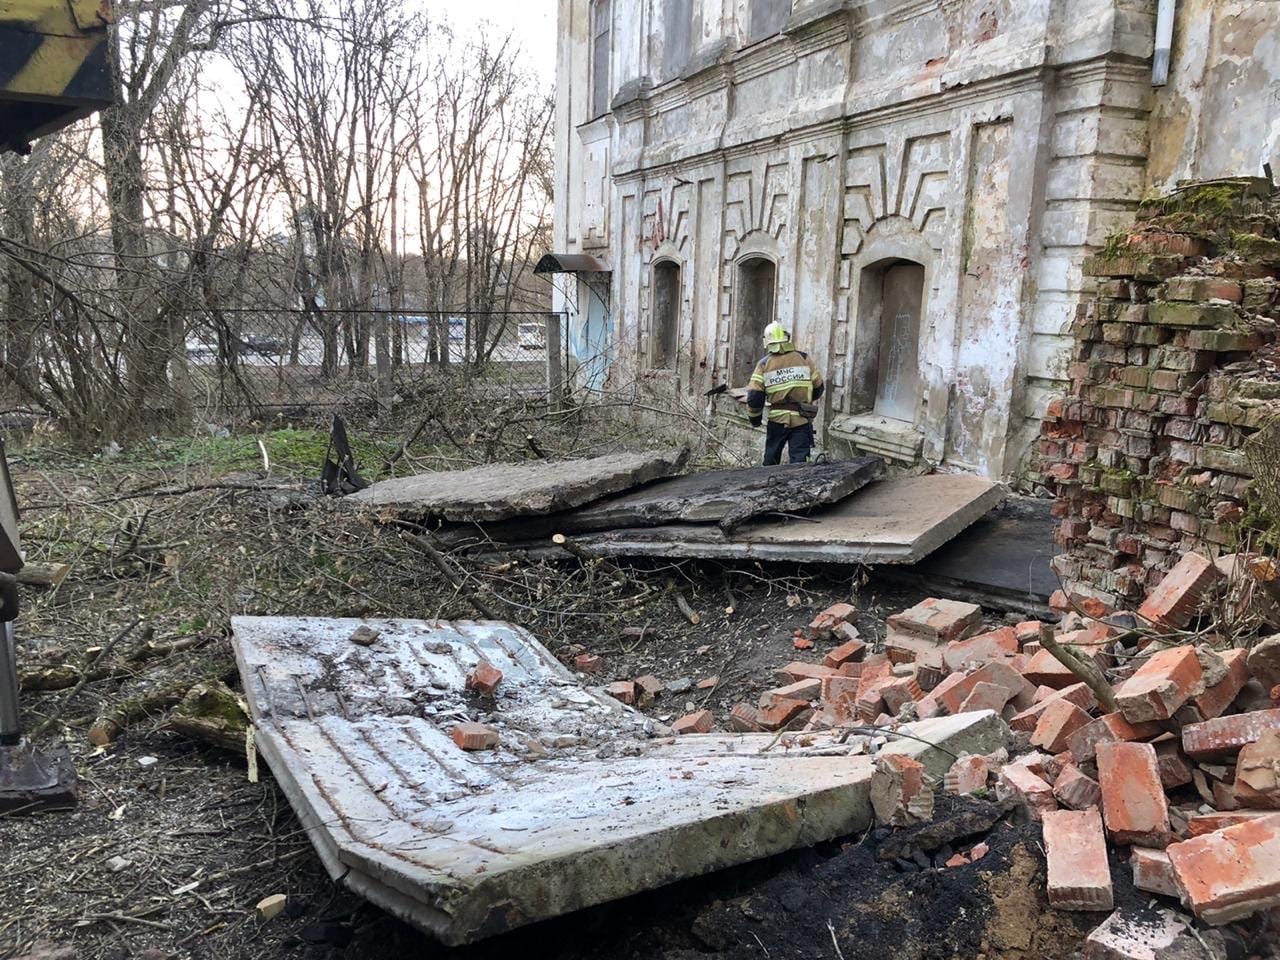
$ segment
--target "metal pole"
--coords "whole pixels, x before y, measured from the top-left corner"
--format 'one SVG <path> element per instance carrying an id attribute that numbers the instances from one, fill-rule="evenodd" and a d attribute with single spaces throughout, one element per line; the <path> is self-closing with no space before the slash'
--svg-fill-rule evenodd
<path id="1" fill-rule="evenodd" d="M 15 745 L 20 741 L 21 733 L 18 699 L 19 694 L 16 652 L 12 622 L 4 622 L 3 633 L 0 637 L 0 745 Z"/>

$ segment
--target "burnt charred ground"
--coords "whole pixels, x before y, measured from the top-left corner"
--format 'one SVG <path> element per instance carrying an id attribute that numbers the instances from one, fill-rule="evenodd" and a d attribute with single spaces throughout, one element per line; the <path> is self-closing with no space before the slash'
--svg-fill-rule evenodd
<path id="1" fill-rule="evenodd" d="M 642 706 L 659 720 L 706 706 L 718 716 L 776 684 L 773 669 L 798 657 L 815 659 L 823 645 L 801 654 L 792 647 L 792 632 L 833 601 L 855 601 L 864 637 L 878 637 L 884 617 L 923 598 L 924 590 L 881 584 L 863 571 L 662 562 L 609 568 L 506 560 L 461 568 L 461 587 L 448 581 L 397 531 L 312 494 L 313 444 L 266 436 L 273 471 L 253 470 L 256 443 L 228 462 L 207 442 L 177 458 L 164 446 L 103 460 L 36 443 L 12 453 L 30 558 L 74 563 L 71 575 L 57 589 L 25 588 L 18 630 L 27 680 L 54 677 L 53 688 L 23 693 L 24 720 L 30 730 L 46 721 L 71 750 L 82 779 L 80 805 L 69 812 L 0 817 L 0 955 L 21 955 L 39 942 L 66 945 L 77 957 L 200 957 L 449 955 L 416 932 L 331 883 L 265 764 L 258 783 L 248 782 L 244 757 L 183 736 L 169 727 L 169 707 L 150 708 L 105 749 L 90 746 L 86 733 L 95 717 L 164 689 L 214 677 L 237 682 L 226 637 L 230 615 L 259 613 L 422 618 L 474 616 L 468 592 L 479 590 L 558 653 L 583 648 L 603 658 L 595 683 L 652 673 L 668 685 L 685 678 L 695 685 Z M 993 841 L 988 865 L 909 875 L 870 856 L 879 839 L 857 837 L 680 884 L 516 933 L 456 955 L 492 956 L 515 949 L 544 956 L 763 956 L 757 937 L 773 956 L 836 956 L 828 920 L 846 958 L 903 922 L 923 924 L 910 942 L 922 945 L 936 935 L 932 917 L 987 914 L 1001 891 L 1027 904 L 1041 885 L 1026 879 L 1003 889 L 996 878 L 1043 870 L 1033 827 L 1019 843 Z M 290 910 L 267 924 L 255 920 L 253 906 L 274 892 L 290 896 Z M 136 620 L 143 621 L 99 664 L 87 655 Z M 995 938 L 990 955 L 1021 956 L 1024 949 Z M 674 601 L 678 591 L 701 620 L 693 625 Z M 73 697 L 66 678 L 92 675 Z M 992 831 L 1021 830 L 1006 819 Z"/>

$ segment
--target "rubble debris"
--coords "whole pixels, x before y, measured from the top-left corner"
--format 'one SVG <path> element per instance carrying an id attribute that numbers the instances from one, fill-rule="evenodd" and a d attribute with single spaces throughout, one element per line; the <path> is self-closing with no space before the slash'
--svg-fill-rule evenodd
<path id="1" fill-rule="evenodd" d="M 1125 719 L 1132 724 L 1171 718 L 1182 705 L 1199 690 L 1203 690 L 1203 673 L 1200 660 L 1194 647 L 1180 646 L 1159 651 L 1147 659 L 1116 691 L 1116 700 Z"/>
<path id="2" fill-rule="evenodd" d="M 1182 750 L 1190 757 L 1197 760 L 1210 760 L 1238 753 L 1245 745 L 1258 739 L 1268 730 L 1280 730 L 1280 708 L 1221 717 L 1185 726 L 1182 731 Z"/>
<path id="3" fill-rule="evenodd" d="M 284 912 L 288 904 L 288 897 L 283 894 L 274 894 L 260 900 L 255 907 L 256 917 L 263 922 L 270 921 Z"/>
<path id="4" fill-rule="evenodd" d="M 1221 577 L 1212 560 L 1198 553 L 1188 551 L 1163 578 L 1138 609 L 1138 615 L 1154 627 L 1165 632 L 1187 628 L 1205 594 Z"/>
<path id="5" fill-rule="evenodd" d="M 710 733 L 714 728 L 714 717 L 710 710 L 701 710 L 678 718 L 672 725 L 672 730 L 679 735 L 699 733 Z"/>
<path id="6" fill-rule="evenodd" d="M 1262 733 L 1257 740 L 1242 747 L 1237 760 L 1233 789 L 1236 800 L 1245 808 L 1280 809 L 1280 730 L 1267 730 Z"/>
<path id="7" fill-rule="evenodd" d="M 955 754 L 996 751 L 1008 732 L 997 714 L 983 713 L 903 724 L 874 760 L 865 755 L 870 739 L 810 731 L 781 745 L 772 733 L 703 734 L 695 737 L 651 738 L 652 722 L 595 689 L 586 688 L 527 632 L 502 623 L 376 621 L 385 641 L 367 649 L 348 644 L 351 620 L 235 617 L 233 643 L 262 751 L 331 875 L 361 895 L 454 945 L 679 879 L 865 830 L 872 823 L 871 786 L 876 761 L 906 769 L 915 760 L 929 777 L 941 777 Z M 464 690 L 465 676 L 482 657 L 505 674 L 502 711 L 492 714 Z M 486 755 L 464 754 L 448 738 L 460 715 L 500 731 L 500 742 Z M 513 746 L 533 736 L 548 746 L 533 760 Z M 933 798 L 922 779 L 915 809 Z M 574 810 L 573 828 L 565 830 L 565 810 Z M 550 870 L 558 879 L 550 888 L 543 880 Z"/>
<path id="8" fill-rule="evenodd" d="M 924 765 L 908 757 L 882 754 L 875 760 L 875 771 L 871 781 L 870 798 L 878 821 L 894 826 L 904 826 L 929 820 L 932 816 L 934 795 L 925 773 Z"/>
<path id="9" fill-rule="evenodd" d="M 1145 910 L 1141 912 L 1118 910 L 1092 932 L 1087 939 L 1085 952 L 1088 960 L 1157 960 L 1161 951 L 1171 946 L 1188 926 L 1171 911 Z"/>
<path id="10" fill-rule="evenodd" d="M 1183 899 L 1201 920 L 1214 925 L 1219 925 L 1280 905 L 1280 814 L 1250 820 L 1169 846 L 1168 852 Z"/>
<path id="11" fill-rule="evenodd" d="M 1048 897 L 1051 905 L 1060 909 L 1098 911 L 1111 910 L 1114 906 L 1114 896 L 1102 820 L 1095 806 L 1081 811 L 1059 810 L 1045 812 L 1042 819 L 1048 871 Z"/>
<path id="12" fill-rule="evenodd" d="M 1082 810 L 1101 805 L 1102 793 L 1099 783 L 1073 765 L 1068 765 L 1055 779 L 1053 785 L 1053 795 L 1061 804 L 1071 810 Z"/>
<path id="13" fill-rule="evenodd" d="M 1102 810 L 1108 834 L 1116 843 L 1160 847 L 1168 843 L 1171 829 L 1167 800 L 1160 779 L 1155 750 L 1149 743 L 1104 742 L 1097 746 L 1096 755 L 1102 799 Z"/>
<path id="14" fill-rule="evenodd" d="M 485 696 L 493 696 L 502 680 L 502 672 L 486 661 L 482 660 L 474 666 L 468 674 L 465 683 L 465 689 L 470 690 Z"/>
<path id="15" fill-rule="evenodd" d="M 451 739 L 461 749 L 465 751 L 479 751 L 496 749 L 500 741 L 499 732 L 494 728 L 485 724 L 470 722 L 455 724 L 450 733 Z"/>
<path id="16" fill-rule="evenodd" d="M 1176 898 L 1180 897 L 1180 891 L 1169 855 L 1166 850 L 1138 847 L 1131 848 L 1130 859 L 1135 887 L 1140 890 Z"/>
<path id="17" fill-rule="evenodd" d="M 600 656 L 588 653 L 583 653 L 576 656 L 573 661 L 574 669 L 582 674 L 594 675 L 599 673 L 603 665 L 603 660 Z"/>
<path id="18" fill-rule="evenodd" d="M 1057 810 L 1052 786 L 1025 766 L 1014 764 L 1008 764 L 1000 770 L 997 776 L 997 796 L 1002 799 L 1014 797 L 1025 803 L 1032 818 L 1041 821 L 1044 815 Z"/>
<path id="19" fill-rule="evenodd" d="M 613 454 L 587 459 L 556 461 L 541 460 L 516 463 L 493 463 L 461 470 L 439 471 L 379 481 L 345 498 L 344 503 L 366 509 L 391 510 L 409 516 L 439 518 L 454 522 L 483 522 L 566 510 L 682 471 L 688 459 L 688 449 L 671 449 L 646 452 Z"/>
<path id="20" fill-rule="evenodd" d="M 349 641 L 361 646 L 370 646 L 378 641 L 380 635 L 379 632 L 365 624 L 361 624 L 350 634 Z"/>
<path id="21" fill-rule="evenodd" d="M 637 689 L 636 684 L 632 681 L 616 681 L 607 685 L 604 689 L 611 696 L 620 702 L 629 705 L 635 704 L 636 699 L 636 693 Z"/>
<path id="22" fill-rule="evenodd" d="M 936 644 L 946 644 L 972 635 L 982 627 L 982 608 L 975 604 L 936 598 L 930 598 L 901 613 L 888 617 L 886 624 L 890 631 L 929 640 Z"/>
<path id="23" fill-rule="evenodd" d="M 1280 633 L 1257 640 L 1247 652 L 1247 671 L 1267 688 L 1280 684 Z"/>
<path id="24" fill-rule="evenodd" d="M 990 772 L 990 767 L 985 757 L 971 754 L 967 754 L 960 757 L 954 762 L 944 778 L 944 787 L 948 792 L 959 795 L 971 794 L 987 788 Z"/>

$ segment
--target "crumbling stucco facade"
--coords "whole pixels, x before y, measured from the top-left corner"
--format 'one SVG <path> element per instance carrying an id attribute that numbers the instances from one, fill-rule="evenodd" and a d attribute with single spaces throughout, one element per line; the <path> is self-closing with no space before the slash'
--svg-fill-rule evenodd
<path id="1" fill-rule="evenodd" d="M 1185 0 L 1179 12 L 1170 83 L 1157 91 L 1150 82 L 1157 0 L 560 0 L 555 243 L 557 252 L 593 254 L 610 273 L 560 277 L 556 299 L 570 314 L 570 341 L 580 358 L 616 379 L 638 375 L 695 399 L 715 385 L 743 386 L 760 352 L 758 330 L 776 316 L 825 370 L 830 386 L 818 424 L 820 442 L 835 456 L 873 452 L 901 465 L 927 465 L 1007 479 L 1025 479 L 1031 446 L 1047 401 L 1065 390 L 1074 308 L 1093 288 L 1080 269 L 1089 253 L 1126 224 L 1143 193 L 1183 177 L 1252 173 L 1277 144 L 1280 4 Z M 1227 144 L 1222 135 L 1246 93 L 1251 128 Z M 716 401 L 717 421 L 742 421 L 730 399 Z"/>

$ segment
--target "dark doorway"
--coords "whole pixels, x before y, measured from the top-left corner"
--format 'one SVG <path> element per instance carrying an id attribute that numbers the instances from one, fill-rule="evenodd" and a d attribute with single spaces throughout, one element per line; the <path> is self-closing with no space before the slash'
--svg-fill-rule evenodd
<path id="1" fill-rule="evenodd" d="M 651 364 L 654 368 L 667 369 L 673 368 L 677 357 L 679 340 L 681 286 L 681 267 L 675 262 L 664 260 L 655 264 L 653 275 L 653 302 L 651 336 Z"/>
<path id="2" fill-rule="evenodd" d="M 750 257 L 739 262 L 737 271 L 736 298 L 731 361 L 735 377 L 744 384 L 755 364 L 763 353 L 762 342 L 765 328 L 775 317 L 776 265 L 766 257 Z"/>

